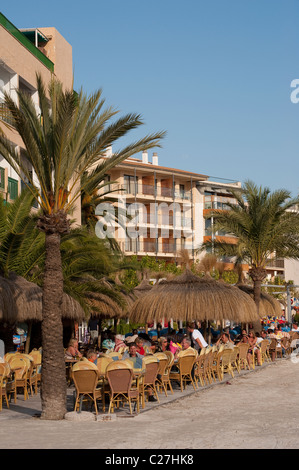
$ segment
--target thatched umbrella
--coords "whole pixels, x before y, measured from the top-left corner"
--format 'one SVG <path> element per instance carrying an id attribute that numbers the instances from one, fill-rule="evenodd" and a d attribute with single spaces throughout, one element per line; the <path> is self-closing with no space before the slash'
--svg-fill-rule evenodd
<path id="1" fill-rule="evenodd" d="M 192 273 L 188 268 L 183 274 L 170 280 L 163 280 L 154 286 L 151 290 L 136 301 L 133 306 L 130 315 L 130 320 L 141 322 L 158 321 L 163 317 L 168 319 L 172 318 L 185 321 L 200 320 L 220 321 L 227 319 L 245 323 L 259 320 L 255 303 L 252 298 L 236 287 L 213 279 L 209 275 L 202 278 Z"/>
<path id="2" fill-rule="evenodd" d="M 42 290 L 39 286 L 12 272 L 6 277 L 0 276 L 0 323 L 6 325 L 6 328 L 13 327 L 18 322 L 24 322 L 29 323 L 29 330 L 33 322 L 42 322 Z M 85 314 L 80 304 L 67 294 L 64 294 L 61 312 L 63 319 L 72 320 L 80 322 L 85 318 Z M 30 338 L 30 330 L 27 339 L 29 346 Z"/>
<path id="3" fill-rule="evenodd" d="M 259 315 L 261 318 L 267 316 L 277 316 L 277 317 L 282 315 L 281 303 L 271 295 L 265 292 L 261 292 L 260 302 L 259 307 Z M 249 295 L 254 300 L 254 294 L 253 287 L 249 285 L 243 284 L 237 284 L 236 286 L 242 291 Z"/>
<path id="4" fill-rule="evenodd" d="M 20 276 L 11 272 L 7 278 L 0 276 L 0 321 L 10 323 L 32 321 L 42 321 L 42 288 Z M 63 297 L 62 310 L 61 308 L 62 318 L 80 321 L 84 320 L 85 315 L 81 305 L 71 297 L 65 293 Z"/>
<path id="5" fill-rule="evenodd" d="M 153 285 L 149 283 L 150 282 L 146 279 L 143 279 L 140 284 L 133 289 L 133 294 L 138 298 L 139 298 L 149 292 L 153 287 Z"/>
<path id="6" fill-rule="evenodd" d="M 122 318 L 126 317 L 126 312 L 127 306 L 124 310 L 117 302 L 107 295 L 100 293 L 90 293 L 89 297 L 87 301 L 91 308 L 91 313 L 93 317 L 98 317 L 112 319 L 116 317 L 118 318 Z"/>

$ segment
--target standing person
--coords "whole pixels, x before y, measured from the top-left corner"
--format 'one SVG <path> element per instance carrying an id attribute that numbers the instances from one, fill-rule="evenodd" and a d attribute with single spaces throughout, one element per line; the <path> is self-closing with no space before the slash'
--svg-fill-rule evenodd
<path id="1" fill-rule="evenodd" d="M 203 336 L 198 329 L 195 328 L 195 323 L 193 322 L 189 323 L 188 322 L 187 329 L 188 333 L 190 333 L 193 344 L 194 350 L 195 348 L 198 352 L 199 351 L 203 348 L 207 347 L 208 345 Z"/>
<path id="2" fill-rule="evenodd" d="M 94 317 L 91 316 L 90 320 L 89 321 L 88 326 L 90 333 L 90 338 L 93 345 L 94 345 L 97 343 L 98 335 L 98 318 Z"/>

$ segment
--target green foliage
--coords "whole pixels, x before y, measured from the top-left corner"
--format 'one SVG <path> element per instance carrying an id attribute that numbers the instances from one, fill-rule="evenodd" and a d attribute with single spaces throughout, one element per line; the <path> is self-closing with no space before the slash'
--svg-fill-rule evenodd
<path id="1" fill-rule="evenodd" d="M 229 270 L 223 271 L 222 278 L 226 283 L 231 284 L 236 284 L 238 281 L 238 275 L 235 271 Z"/>
<path id="2" fill-rule="evenodd" d="M 131 290 L 135 288 L 139 283 L 139 280 L 136 271 L 132 269 L 126 269 L 120 277 L 121 281 L 127 289 Z"/>
<path id="3" fill-rule="evenodd" d="M 128 333 L 132 332 L 132 330 L 144 327 L 144 324 L 142 323 L 128 323 L 124 320 L 121 319 L 118 324 L 117 327 L 117 333 L 120 334 L 125 335 Z"/>
<path id="4" fill-rule="evenodd" d="M 288 190 L 278 190 L 271 193 L 269 188 L 258 187 L 252 182 L 246 181 L 242 190 L 232 192 L 237 204 L 228 203 L 229 210 L 225 211 L 217 210 L 211 211 L 215 221 L 215 231 L 224 231 L 237 239 L 235 245 L 218 239 L 203 244 L 199 250 L 205 250 L 213 247 L 215 255 L 222 256 L 235 257 L 239 260 L 247 262 L 251 267 L 264 268 L 271 254 L 276 253 L 276 257 L 299 258 L 299 212 L 291 210 L 299 202 L 299 198 L 291 199 Z"/>
<path id="5" fill-rule="evenodd" d="M 143 123 L 140 114 L 130 113 L 113 121 L 119 111 L 105 105 L 101 89 L 88 96 L 81 90 L 77 94 L 71 89 L 65 91 L 62 85 L 53 75 L 47 90 L 40 74 L 36 74 L 37 89 L 40 111 L 36 110 L 35 103 L 31 96 L 21 90 L 17 90 L 19 106 L 9 93 L 4 93 L 5 103 L 13 119 L 13 125 L 25 144 L 23 154 L 30 166 L 24 165 L 23 159 L 7 137 L 0 133 L 0 151 L 5 160 L 11 165 L 39 202 L 45 215 L 62 211 L 69 213 L 74 206 L 74 202 L 79 199 L 83 191 L 90 195 L 102 184 L 105 174 L 112 168 L 131 156 L 144 150 L 158 146 L 166 133 L 162 132 L 146 136 L 113 154 L 110 158 L 102 160 L 107 148 L 133 130 L 139 128 Z M 88 172 L 88 177 L 82 182 L 83 175 Z M 32 177 L 33 172 L 39 184 Z"/>

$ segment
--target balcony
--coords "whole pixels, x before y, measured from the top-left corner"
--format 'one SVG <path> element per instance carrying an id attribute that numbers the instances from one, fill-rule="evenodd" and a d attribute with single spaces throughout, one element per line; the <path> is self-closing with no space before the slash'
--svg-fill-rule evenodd
<path id="1" fill-rule="evenodd" d="M 154 185 L 142 184 L 142 194 L 144 195 L 155 196 L 155 187 Z"/>
<path id="2" fill-rule="evenodd" d="M 234 198 L 232 198 L 221 196 L 205 196 L 204 209 L 223 210 L 231 210 L 231 207 L 228 206 L 228 202 L 229 204 L 233 204 L 236 202 Z"/>
<path id="3" fill-rule="evenodd" d="M 11 113 L 10 112 L 5 104 L 6 103 L 0 102 L 0 120 L 1 120 L 12 126 L 14 126 L 14 124 Z"/>
<path id="4" fill-rule="evenodd" d="M 168 242 L 146 241 L 141 241 L 137 239 L 133 239 L 127 238 L 123 246 L 125 252 L 130 252 L 138 254 L 142 254 L 144 253 L 165 255 L 170 254 L 172 255 L 176 253 L 176 245 L 174 242 L 166 243 Z"/>
<path id="5" fill-rule="evenodd" d="M 127 238 L 125 242 L 125 251 L 128 252 L 133 252 L 135 253 L 139 251 L 140 249 L 140 243 L 138 239 L 135 239 Z"/>
<path id="6" fill-rule="evenodd" d="M 276 259 L 268 259 L 266 265 L 267 268 L 273 268 L 284 269 L 285 267 L 284 259 L 280 258 Z"/>
<path id="7" fill-rule="evenodd" d="M 166 197 L 173 198 L 174 192 L 173 193 L 173 188 L 167 187 L 161 187 L 161 195 L 162 197 Z"/>

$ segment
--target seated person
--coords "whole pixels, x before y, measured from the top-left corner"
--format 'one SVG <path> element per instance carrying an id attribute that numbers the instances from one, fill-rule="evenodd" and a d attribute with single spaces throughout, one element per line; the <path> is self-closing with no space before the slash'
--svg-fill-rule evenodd
<path id="1" fill-rule="evenodd" d="M 256 355 L 258 362 L 259 367 L 262 363 L 261 358 L 261 354 L 260 349 L 257 344 L 257 338 L 254 332 L 255 331 L 250 331 L 248 337 L 248 341 L 249 347 L 247 357 L 248 362 L 251 367 L 253 353 Z"/>
<path id="2" fill-rule="evenodd" d="M 65 352 L 65 358 L 68 359 L 72 359 L 81 358 L 82 356 L 83 355 L 79 352 L 78 345 L 78 340 L 74 339 L 71 339 L 69 343 L 68 347 Z"/>
<path id="3" fill-rule="evenodd" d="M 145 354 L 145 350 L 143 346 L 143 339 L 139 337 L 137 337 L 135 341 L 136 348 L 138 353 L 142 356 L 146 355 Z"/>
<path id="4" fill-rule="evenodd" d="M 197 355 L 197 351 L 193 348 L 191 346 L 191 342 L 190 338 L 186 337 L 182 339 L 181 345 L 181 349 L 177 349 L 177 350 L 174 355 L 175 359 L 179 359 L 182 355 L 182 351 L 183 352 L 187 350 L 193 351 L 195 355 Z"/>
<path id="5" fill-rule="evenodd" d="M 243 329 L 240 335 L 235 339 L 235 343 L 239 343 L 237 344 L 244 343 L 248 343 L 248 335 L 246 330 L 244 329 Z"/>
<path id="6" fill-rule="evenodd" d="M 115 342 L 114 351 L 117 352 L 124 352 L 127 348 L 127 346 L 124 341 L 125 337 L 122 335 L 119 334 L 115 336 Z"/>
<path id="7" fill-rule="evenodd" d="M 135 343 L 131 343 L 130 342 L 128 351 L 126 351 L 123 355 L 122 360 L 124 360 L 132 362 L 132 365 L 135 372 L 140 370 L 141 371 L 145 371 L 145 368 L 143 360 L 143 356 L 138 353 L 137 351 L 137 347 Z M 148 390 L 149 397 L 149 401 L 153 401 L 153 402 L 157 401 L 155 397 L 152 394 L 152 390 Z"/>
<path id="8" fill-rule="evenodd" d="M 137 352 L 137 347 L 135 343 L 130 343 L 127 351 L 125 351 L 122 357 L 122 360 L 129 360 L 131 363 L 132 361 L 133 369 L 140 369 L 140 370 L 144 369 L 143 358 L 143 356 Z"/>
<path id="9" fill-rule="evenodd" d="M 86 359 L 87 357 L 88 361 L 93 362 L 91 363 L 97 364 L 97 361 L 98 357 L 96 351 L 93 349 L 89 349 L 87 352 Z"/>
<path id="10" fill-rule="evenodd" d="M 158 350 L 159 352 L 163 352 L 167 350 L 168 350 L 168 342 L 167 338 L 162 336 L 158 340 Z"/>
<path id="11" fill-rule="evenodd" d="M 231 341 L 229 333 L 222 333 L 220 337 L 216 343 L 216 347 L 219 349 L 220 346 L 223 345 L 224 349 L 232 349 L 234 348 L 234 344 L 233 341 Z"/>

